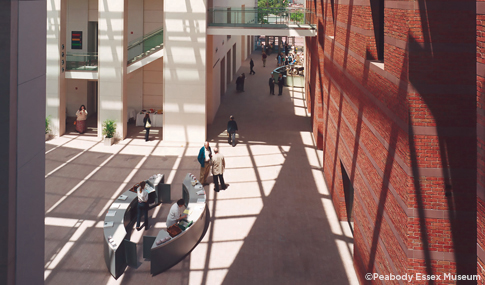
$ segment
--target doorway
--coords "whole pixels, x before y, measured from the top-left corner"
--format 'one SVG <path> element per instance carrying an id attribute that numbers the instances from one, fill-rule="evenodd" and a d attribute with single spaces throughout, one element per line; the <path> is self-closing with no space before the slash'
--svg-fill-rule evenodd
<path id="1" fill-rule="evenodd" d="M 98 51 L 98 42 L 97 44 L 98 38 L 98 22 L 93 21 L 89 21 L 91 22 L 88 22 L 88 53 L 97 53 Z"/>
<path id="2" fill-rule="evenodd" d="M 227 84 L 230 84 L 231 80 L 231 51 L 230 49 L 227 53 L 226 57 L 227 59 L 227 79 L 226 77 Z"/>
<path id="3" fill-rule="evenodd" d="M 221 61 L 220 66 L 220 96 L 222 99 L 222 97 L 225 93 L 225 59 L 224 57 Z"/>
<path id="4" fill-rule="evenodd" d="M 232 70 L 233 78 L 236 77 L 236 61 L 237 63 L 236 54 L 236 44 L 234 44 L 232 50 L 233 57 L 232 60 L 233 64 L 232 66 Z"/>

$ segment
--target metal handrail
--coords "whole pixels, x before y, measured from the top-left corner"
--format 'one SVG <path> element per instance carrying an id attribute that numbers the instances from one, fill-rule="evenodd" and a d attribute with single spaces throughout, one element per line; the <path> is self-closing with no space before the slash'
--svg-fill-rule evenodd
<path id="1" fill-rule="evenodd" d="M 281 26 L 294 25 L 307 25 L 314 29 L 316 25 L 316 19 L 312 10 L 303 8 L 243 8 L 219 7 L 209 8 L 209 15 L 208 26 L 237 26 L 241 27 L 248 26 L 273 26 L 277 25 Z"/>
<path id="2" fill-rule="evenodd" d="M 142 36 L 130 42 L 128 46 L 128 64 L 132 63 L 144 57 L 153 52 L 160 50 L 163 46 L 163 29 L 161 28 L 156 30 Z"/>
<path id="3" fill-rule="evenodd" d="M 75 70 L 81 70 L 96 71 L 98 64 L 98 52 L 66 52 L 66 71 Z"/>
<path id="4" fill-rule="evenodd" d="M 140 44 L 148 39 L 153 37 L 160 33 L 163 33 L 163 28 L 161 28 L 146 34 L 129 42 L 128 45 L 128 49 Z"/>

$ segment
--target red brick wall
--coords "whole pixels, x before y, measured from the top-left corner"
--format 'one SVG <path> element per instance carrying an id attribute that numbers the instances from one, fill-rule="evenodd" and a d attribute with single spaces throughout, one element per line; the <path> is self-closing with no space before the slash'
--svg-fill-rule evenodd
<path id="1" fill-rule="evenodd" d="M 322 144 L 325 178 L 340 220 L 346 219 L 346 208 L 340 170 L 342 163 L 355 189 L 353 214 L 355 247 L 354 264 L 361 282 L 365 283 L 364 274 L 371 272 L 400 274 L 409 273 L 437 274 L 444 273 L 475 274 L 477 229 L 476 188 L 476 163 L 484 160 L 474 152 L 477 147 L 476 124 L 477 120 L 476 85 L 475 27 L 476 1 L 385 1 L 385 20 L 384 69 L 369 60 L 377 57 L 371 7 L 368 0 L 316 0 L 318 24 L 318 37 L 307 41 L 307 55 L 311 55 L 312 64 L 307 78 L 314 128 L 323 138 Z"/>
<path id="2" fill-rule="evenodd" d="M 482 278 L 482 282 L 479 284 L 485 284 L 485 199 L 485 93 L 485 9 L 485 1 L 477 1 L 477 80 L 477 173 L 477 246 L 477 271 Z"/>

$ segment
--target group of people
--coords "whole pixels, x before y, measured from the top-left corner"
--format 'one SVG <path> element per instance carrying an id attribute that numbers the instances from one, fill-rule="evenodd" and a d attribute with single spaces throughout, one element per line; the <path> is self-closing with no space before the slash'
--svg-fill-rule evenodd
<path id="1" fill-rule="evenodd" d="M 291 52 L 288 56 L 283 53 L 280 54 L 279 53 L 276 59 L 278 68 L 280 66 L 286 65 L 285 66 L 296 64 L 298 62 L 299 58 L 297 60 L 298 55 L 296 56 L 294 56 Z"/>
<path id="2" fill-rule="evenodd" d="M 223 155 L 219 153 L 218 148 L 214 148 L 213 152 L 207 140 L 199 151 L 198 157 L 198 161 L 201 167 L 200 172 L 200 182 L 204 185 L 208 185 L 207 180 L 208 175 L 212 166 L 212 172 L 214 185 L 214 190 L 217 192 L 221 191 L 219 189 L 225 190 L 227 186 L 224 181 L 223 174 L 225 167 L 225 160 Z M 236 134 L 238 131 L 238 127 L 233 115 L 231 115 L 227 125 L 228 143 L 235 147 L 236 143 Z"/>
<path id="3" fill-rule="evenodd" d="M 141 230 L 140 224 L 142 214 L 144 217 L 144 226 L 146 230 L 149 229 L 148 218 L 148 214 L 149 206 L 148 199 L 149 195 L 146 186 L 146 181 L 141 181 L 136 189 L 138 202 L 137 207 L 137 218 L 136 227 L 137 231 Z M 185 199 L 180 199 L 175 203 L 173 204 L 167 217 L 167 221 L 166 222 L 167 228 L 175 224 L 179 221 L 187 218 L 187 214 L 184 214 L 185 206 Z"/>
<path id="4" fill-rule="evenodd" d="M 219 193 L 220 189 L 225 190 L 227 186 L 224 181 L 223 174 L 225 168 L 225 164 L 224 155 L 220 154 L 218 148 L 214 148 L 214 155 L 208 141 L 206 141 L 203 147 L 199 150 L 198 160 L 201 166 L 200 173 L 200 182 L 204 185 L 208 185 L 207 180 L 208 174 L 212 165 L 212 171 L 214 186 L 214 190 Z M 220 186 L 218 185 L 220 181 Z"/>
<path id="5" fill-rule="evenodd" d="M 281 96 L 282 94 L 284 83 L 284 79 L 282 74 L 280 73 L 278 78 L 277 81 L 278 87 L 279 89 L 278 96 Z M 270 76 L 269 81 L 270 95 L 275 95 L 274 92 L 275 80 L 272 73 Z"/>

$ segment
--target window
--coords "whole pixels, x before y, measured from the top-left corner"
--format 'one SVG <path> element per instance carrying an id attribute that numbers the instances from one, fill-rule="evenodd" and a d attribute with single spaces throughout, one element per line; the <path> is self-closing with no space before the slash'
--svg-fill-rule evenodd
<path id="1" fill-rule="evenodd" d="M 372 19 L 374 28 L 375 44 L 376 42 L 377 60 L 384 62 L 384 0 L 372 0 L 370 1 L 372 13 Z"/>

